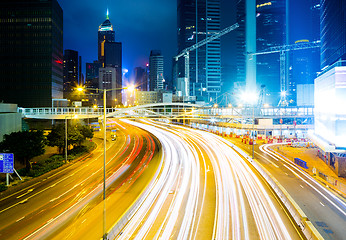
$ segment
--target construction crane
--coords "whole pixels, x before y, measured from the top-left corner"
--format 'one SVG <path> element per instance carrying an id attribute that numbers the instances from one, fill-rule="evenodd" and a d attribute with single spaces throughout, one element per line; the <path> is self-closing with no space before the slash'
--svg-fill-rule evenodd
<path id="1" fill-rule="evenodd" d="M 240 24 L 236 23 L 226 28 L 221 31 L 214 34 L 206 38 L 187 48 L 181 51 L 178 55 L 174 57 L 177 62 L 180 57 L 184 56 L 185 60 L 185 77 L 187 80 L 186 87 L 187 85 L 186 94 L 188 97 L 189 95 L 189 82 L 190 78 L 189 63 L 189 55 L 190 51 L 196 50 L 198 48 L 214 40 L 219 38 L 224 35 L 234 30 L 240 26 L 238 25 Z"/>
<path id="2" fill-rule="evenodd" d="M 302 50 L 321 47 L 320 46 L 320 41 L 318 40 L 319 41 L 309 42 L 303 42 L 290 45 L 271 47 L 263 51 L 255 53 L 249 53 L 247 54 L 251 57 L 255 55 L 262 55 L 276 53 L 280 53 L 280 93 L 281 97 L 278 106 L 287 106 L 287 99 L 286 99 L 288 87 L 288 82 L 286 76 L 286 58 L 285 54 L 289 51 Z"/>

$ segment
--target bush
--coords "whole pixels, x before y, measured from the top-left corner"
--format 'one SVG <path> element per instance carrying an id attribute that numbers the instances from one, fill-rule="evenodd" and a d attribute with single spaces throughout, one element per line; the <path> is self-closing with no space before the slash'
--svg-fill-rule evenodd
<path id="1" fill-rule="evenodd" d="M 21 177 L 22 176 L 37 177 L 57 168 L 61 167 L 65 162 L 65 155 L 63 154 L 57 154 L 50 157 L 43 161 L 32 163 L 32 169 L 30 170 L 25 169 L 27 168 L 19 169 L 18 172 Z M 79 146 L 74 147 L 73 149 L 68 152 L 68 161 L 71 161 L 75 159 L 94 148 L 96 145 L 92 142 L 85 141 L 85 145 Z"/>
<path id="2" fill-rule="evenodd" d="M 7 190 L 8 187 L 4 184 L 0 184 L 0 192 Z"/>

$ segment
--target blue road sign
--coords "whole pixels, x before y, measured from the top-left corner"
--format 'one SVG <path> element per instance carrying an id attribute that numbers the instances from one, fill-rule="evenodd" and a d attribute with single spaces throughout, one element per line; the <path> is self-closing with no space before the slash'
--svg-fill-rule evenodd
<path id="1" fill-rule="evenodd" d="M 13 153 L 0 153 L 0 173 L 13 173 L 14 163 L 14 157 Z"/>

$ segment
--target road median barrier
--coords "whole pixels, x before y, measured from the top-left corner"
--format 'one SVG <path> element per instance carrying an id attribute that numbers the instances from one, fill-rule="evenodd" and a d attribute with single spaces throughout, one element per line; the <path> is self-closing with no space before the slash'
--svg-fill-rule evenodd
<path id="1" fill-rule="evenodd" d="M 257 160 L 253 159 L 244 151 L 238 147 L 234 144 L 230 142 L 230 144 L 233 148 L 235 150 L 252 164 L 255 168 L 262 176 L 272 188 L 280 200 L 284 205 L 304 235 L 308 240 L 320 240 L 324 239 L 310 221 L 306 215 L 303 211 L 286 190 L 274 177 L 271 173 L 266 170 Z"/>
<path id="2" fill-rule="evenodd" d="M 116 223 L 111 226 L 106 233 L 107 239 L 115 239 L 122 231 L 126 224 L 134 215 L 138 209 L 144 202 L 147 197 L 148 197 L 148 194 L 151 190 L 151 186 L 156 183 L 156 179 L 162 171 L 163 163 L 163 157 L 162 153 L 160 153 L 162 150 L 160 150 L 159 154 L 161 158 L 160 164 L 155 174 L 152 179 L 138 196 L 132 205 L 129 206 L 129 207 L 123 214 Z M 103 240 L 103 238 L 99 239 Z"/>

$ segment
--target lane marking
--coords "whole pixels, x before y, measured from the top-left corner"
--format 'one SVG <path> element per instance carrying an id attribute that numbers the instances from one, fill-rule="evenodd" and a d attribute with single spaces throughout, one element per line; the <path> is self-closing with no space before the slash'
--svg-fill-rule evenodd
<path id="1" fill-rule="evenodd" d="M 15 221 L 18 222 L 25 218 L 25 216 L 23 216 L 23 217 L 18 219 L 18 220 Z"/>
<path id="2" fill-rule="evenodd" d="M 30 189 L 25 193 L 21 195 L 16 197 L 18 199 L 28 194 L 34 190 L 34 188 L 32 189 Z"/>
<path id="3" fill-rule="evenodd" d="M 255 153 L 265 159 L 272 164 L 277 168 L 278 168 L 280 167 L 265 156 L 257 152 L 255 152 Z"/>
<path id="4" fill-rule="evenodd" d="M 324 208 L 325 206 L 321 201 L 320 203 Z"/>
<path id="5" fill-rule="evenodd" d="M 305 188 L 301 185 L 300 186 L 301 188 Z"/>

